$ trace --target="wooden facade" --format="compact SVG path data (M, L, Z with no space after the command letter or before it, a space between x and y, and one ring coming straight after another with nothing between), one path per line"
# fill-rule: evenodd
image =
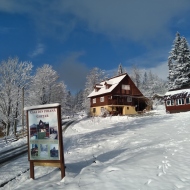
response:
M144 97L143 95L133 82L129 76L125 73L102 82L101 83L94 86L94 90L93 91L88 97L90 98L91 106L91 115L93 116L97 116L105 114L103 113L108 113L114 115L120 115L137 114L138 112L142 112L143 110L148 109L147 106L148 98Z
M190 89L182 89L178 90L175 90L167 92L164 97L166 110L169 113L176 113L181 112L190 111Z

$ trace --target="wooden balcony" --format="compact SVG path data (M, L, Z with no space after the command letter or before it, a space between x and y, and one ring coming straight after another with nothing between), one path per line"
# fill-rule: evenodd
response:
M133 105L133 103L131 102L127 102L127 100L125 99L119 99L117 100L108 100L108 105Z

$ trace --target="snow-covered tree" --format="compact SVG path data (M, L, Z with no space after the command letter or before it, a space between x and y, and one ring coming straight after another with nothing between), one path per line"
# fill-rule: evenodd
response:
M4 61L1 62L0 67L0 124L3 125L6 130L6 136L9 135L10 129L12 128L14 129L14 133L16 133L16 127L18 122L21 118L22 114L22 89L28 87L31 78L31 74L32 68L33 66L31 62L19 62L19 58L8 58L8 60Z
M140 88L141 83L141 79L142 73L140 69L136 66L135 65L132 69L132 72L130 76L131 76L131 78L137 87Z
M190 86L190 53L187 41L185 38L186 37L180 37L180 34L177 32L174 42L173 48L172 49L168 58L169 76L168 75L169 83L169 89L176 89L188 87Z
M74 112L74 98L71 93L72 92L68 91L66 97L67 102L66 100L64 111L66 115L72 115Z
M147 75L147 71L145 71L143 80L141 86L140 84L140 89L143 94L148 97L152 97L155 94L159 94L164 95L167 90L167 82L162 80L163 79L161 79L155 74L153 74L151 70L150 70Z
M83 90L80 90L80 91L76 93L74 100L74 110L75 112L79 112L83 110L84 110L83 103L83 92L84 94Z
M89 113L90 109L90 102L89 98L86 97L93 91L95 84L99 83L103 80L105 79L105 75L104 71L96 67L92 69L89 73L86 78L86 82L83 96L83 107L84 107L86 112Z
M150 70L149 71L140 69L136 66L132 68L132 73L130 75L131 78L135 84L143 94L144 95L148 97L152 97L155 94L160 94L164 95L167 90L167 83L161 79L155 74Z
M148 79L147 72L145 71L143 78L143 84L145 84L146 86Z
M121 62L118 66L118 68L114 73L114 75L118 76L119 75L124 74L122 73L126 73L126 69L122 67L124 66L121 65Z
M119 75L123 74L123 71L122 66L123 65L119 64L118 70L117 74L118 72L118 76Z
M59 103L62 105L62 109L64 108L66 101L66 94L67 96L66 85L62 82L58 81L59 77L56 71L52 69L52 66L46 64L39 68L38 68L35 75L32 80L29 91L29 98L28 103L31 105L38 105L54 103Z

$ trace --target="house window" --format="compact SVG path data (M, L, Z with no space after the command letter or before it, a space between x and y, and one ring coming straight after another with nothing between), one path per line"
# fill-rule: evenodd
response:
M127 97L127 102L132 102L132 97Z
M176 100L176 105L183 105L184 103L184 99L181 98Z
M186 104L190 104L190 98L186 98Z
M174 100L173 99L171 100L167 100L166 103L167 106L171 106L174 105Z
M171 100L167 100L166 104L167 106L171 106Z
M109 96L108 99L112 99L112 96Z
M122 89L125 90L130 90L130 85L126 85L122 84Z
M101 113L104 113L104 107L101 107Z
M100 102L104 102L104 97L100 97Z
M96 108L93 108L93 113L95 113L96 112Z
M96 98L93 99L93 104L97 103L96 102Z

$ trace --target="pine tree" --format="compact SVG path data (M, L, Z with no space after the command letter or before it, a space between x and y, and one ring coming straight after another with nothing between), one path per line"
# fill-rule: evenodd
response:
M84 93L81 89L80 91L76 93L74 100L74 110L75 112L79 112L84 110L83 103L83 93Z
M152 97L155 94L165 94L167 90L167 87L166 82L165 82L161 79L155 74L153 74L151 70L150 70L147 75L147 71L144 72L144 75L142 83L140 86L140 90L143 94L144 95L148 97Z
M64 113L67 115L71 115L75 113L73 113L74 107L74 99L70 91L68 91L66 95L66 100L67 100L65 104Z
M123 74L123 71L122 66L123 65L119 64L118 70L117 74L118 72L118 76L119 75Z
M185 38L186 37L180 37L180 34L177 32L174 42L173 48L172 49L168 58L169 76L168 75L169 83L168 85L170 90L174 89L185 88L190 86L190 53L187 41Z
M141 71L137 66L134 66L132 69L132 73L131 78L137 87L140 88L141 82L141 74L142 76Z

